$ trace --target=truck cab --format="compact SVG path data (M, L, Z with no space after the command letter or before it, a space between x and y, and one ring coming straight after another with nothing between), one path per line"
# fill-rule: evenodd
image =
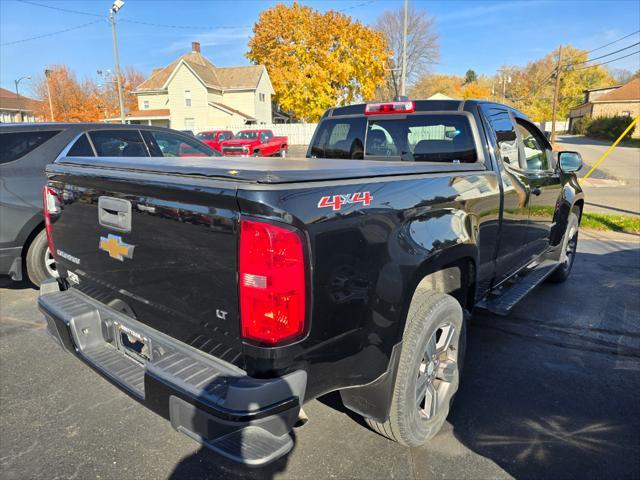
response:
M45 223L51 250L59 263L60 278L44 284L39 302L52 336L63 347L209 449L243 464L264 465L293 449L292 428L301 417L304 402L338 390L344 404L380 434L409 447L436 441L459 385L466 341L466 321L476 308L503 315L542 281L567 281L575 258L584 196L575 174L582 162L576 152L553 152L546 138L523 113L491 101L414 101L350 105L328 110L316 129L306 158L135 158L63 157L47 168L48 182L44 191ZM244 140L260 141L260 129Z

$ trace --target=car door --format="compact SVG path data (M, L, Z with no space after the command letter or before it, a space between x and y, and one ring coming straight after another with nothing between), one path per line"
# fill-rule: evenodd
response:
M561 184L559 174L556 170L553 161L551 146L542 133L537 127L525 119L515 117L520 156L523 161L524 173L524 179L527 184L529 192L529 222L526 242L529 258L533 259L543 253L549 248L554 219L555 206L561 193Z
M269 156L275 154L275 142L272 141L273 137L272 133L268 131L265 131L260 134L261 152L262 156Z
M495 284L500 283L522 267L528 263L529 256L525 247L527 239L529 218L528 197L528 189L525 175L521 167L516 128L509 111L497 106L487 105L480 108L488 124L488 133L489 141L494 151L499 170L499 174L503 189L502 216L500 231L496 248L496 263Z

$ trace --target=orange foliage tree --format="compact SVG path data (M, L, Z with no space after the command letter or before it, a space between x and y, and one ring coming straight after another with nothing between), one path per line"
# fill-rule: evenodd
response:
M35 83L35 94L42 102L37 113L46 119L50 119L49 102L47 86L48 80L55 121L72 122L92 122L119 116L119 106L115 81L111 81L101 84L91 79L79 81L71 69L65 65L56 65L49 68L50 72L49 77L41 76ZM131 67L127 67L122 78L123 92L125 103L125 110L137 110L137 99L131 92L144 80L144 76L138 71Z
M254 27L247 56L254 63L266 66L276 94L275 99L283 110L293 113L296 117L309 121L317 121L326 109L341 104L348 104L358 100L373 98L376 87L382 84L385 78L384 67L391 53L382 34L340 13L330 10L322 13L296 2L289 6L278 4L263 11Z

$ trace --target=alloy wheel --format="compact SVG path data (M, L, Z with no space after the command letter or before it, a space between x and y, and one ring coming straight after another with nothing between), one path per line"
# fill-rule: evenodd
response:
M449 401L448 394L452 384L456 379L458 370L458 350L459 332L452 324L446 323L437 328L428 340L423 357L419 365L416 383L416 402L420 415L429 419L434 417L444 403Z

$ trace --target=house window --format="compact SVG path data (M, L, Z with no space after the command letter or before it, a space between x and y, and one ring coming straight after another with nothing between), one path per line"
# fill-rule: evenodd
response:
M185 118L184 121L184 125L185 129L191 129L195 128L195 119L193 118Z
M623 116L627 116L627 117L631 116L631 112L629 111L622 111L621 114Z
M263 93L259 93L259 101L261 102L265 102L266 100L266 95Z
M185 90L184 92L185 106L187 107L191 107L192 102L191 95L191 91L189 90Z
M149 109L149 102L148 100L144 100L143 103L143 109Z

